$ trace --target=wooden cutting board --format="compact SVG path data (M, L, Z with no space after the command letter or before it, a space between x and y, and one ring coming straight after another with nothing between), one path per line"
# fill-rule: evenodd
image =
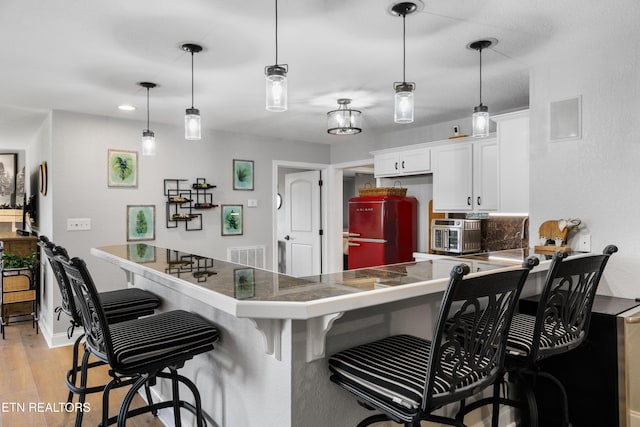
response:
M562 238L564 244L566 242L569 229L565 227L565 229L561 231L558 224L558 220L550 220L542 223L539 228L539 237L545 237L548 239L554 240L557 238Z

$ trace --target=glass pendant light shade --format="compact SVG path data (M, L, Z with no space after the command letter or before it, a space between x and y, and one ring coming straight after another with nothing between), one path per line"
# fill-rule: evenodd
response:
M338 99L339 109L331 111L327 113L327 132L336 135L354 135L362 132L362 122L361 111L347 108L351 101L350 99Z
M489 135L490 118L487 106L482 104L482 50L493 46L497 43L497 39L487 39L485 40L480 40L472 42L467 45L467 48L478 51L479 55L479 105L475 106L472 118L472 128L474 137L485 137Z
M143 129L141 143L141 154L144 156L156 156L156 144L154 132L150 130L149 122L150 118L149 110L149 89L157 87L157 84L149 82L139 82L139 86L146 88L147 94L147 125L145 129Z
M418 4L410 1L394 3L390 10L392 15L402 17L403 21L403 81L394 83L395 94L394 111L394 122L401 124L414 123L414 97L415 83L406 81L406 16L410 14L415 13L418 9Z
M489 135L489 118L488 107L481 104L473 108L475 109L472 118L473 137L485 137Z
M395 96L394 119L395 123L405 124L414 122L414 93L415 85L408 83L403 83L399 84L396 84L395 89L396 91Z
M191 53L191 107L186 109L185 118L185 140L201 140L201 121L199 109L194 107L194 54L203 51L203 47L199 45L191 43L186 43L181 46L181 50Z
M156 156L156 143L154 135L154 132L147 129L144 129L142 135L142 149L141 151L143 156Z
M200 114L198 109L194 108L187 108L185 116L185 140L201 140L201 119Z
M266 67L266 110L276 112L286 111L288 107L287 92L287 68L277 65Z

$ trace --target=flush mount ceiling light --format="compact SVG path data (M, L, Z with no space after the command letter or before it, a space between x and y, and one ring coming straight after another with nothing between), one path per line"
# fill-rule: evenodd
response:
M127 111L127 112L136 110L136 107L132 105L126 104L122 104L117 107L117 108L122 111Z
M149 129L149 90L158 86L154 83L150 82L140 82L139 85L147 90L147 127L143 130L142 137L142 149L141 151L143 156L152 156L156 155L156 144L155 139L154 132Z
M394 111L394 121L401 124L412 123L414 120L414 91L416 86L414 82L406 82L406 16L415 12L418 10L418 5L413 2L400 2L395 4L390 8L390 12L394 15L403 17L403 81L394 83L395 96Z
M483 105L482 100L482 50L498 44L496 39L485 39L468 43L467 48L479 51L479 105L474 108L472 119L473 137L486 137L489 133L489 117L488 106Z
M348 108L351 101L350 99L343 98L336 100L339 105L339 109L327 112L327 117L328 127L327 132L336 135L354 135L362 132L361 122L362 124L361 111Z
M278 64L278 1L275 0L275 65L265 66L266 84L266 110L270 111L279 112L286 111L288 107L287 102L287 82L288 64Z
M201 140L201 119L199 110L194 107L194 54L202 51L203 50L202 46L191 43L186 43L181 46L181 49L191 53L191 107L186 109L185 118L185 140Z

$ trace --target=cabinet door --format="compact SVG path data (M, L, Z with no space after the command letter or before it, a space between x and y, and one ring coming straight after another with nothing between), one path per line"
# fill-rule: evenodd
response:
M489 211L496 211L498 208L498 157L496 140L488 140L475 143L474 148L473 166L474 174L473 190L474 196L473 202L475 210L484 212Z
M415 174L426 173L431 170L430 157L430 148L421 148L415 149L400 152L400 169L402 174Z
M375 177L394 176L399 174L400 161L398 152L391 152L393 153L376 154L374 157L374 173Z
M472 184L473 152L471 143L463 143L439 147L433 149L434 162L433 173L433 203L434 211L470 211L473 209L472 192L473 187Z
M525 110L493 117L492 118L497 124L497 136L499 160L499 208L501 212L520 213L529 213L529 189L530 185L529 170L529 110Z

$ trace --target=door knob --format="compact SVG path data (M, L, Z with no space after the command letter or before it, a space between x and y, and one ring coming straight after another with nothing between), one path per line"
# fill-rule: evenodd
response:
M288 241L289 239L290 241L290 236L288 235L287 235L283 238Z

